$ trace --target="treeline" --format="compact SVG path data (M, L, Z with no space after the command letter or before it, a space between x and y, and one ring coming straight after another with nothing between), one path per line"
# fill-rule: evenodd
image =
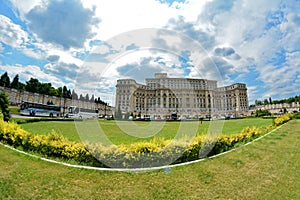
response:
M271 96L269 99L264 99L263 101L261 100L255 100L255 105L251 105L254 106L265 105L274 104L289 103L296 102L300 102L300 95L298 96L296 96L285 99L279 100L272 100Z
M83 95L82 94L78 95L75 91L74 88L72 91L65 86L56 88L53 87L51 83L43 83L38 80L39 79L33 78L32 78L24 83L23 83L19 81L19 77L18 73L11 82L7 72L6 72L1 75L0 80L0 86L25 91L46 95L59 97L77 100L92 102L98 103L99 104L108 105L107 103L103 101L102 101L99 96L98 98L93 95L90 98L89 94Z

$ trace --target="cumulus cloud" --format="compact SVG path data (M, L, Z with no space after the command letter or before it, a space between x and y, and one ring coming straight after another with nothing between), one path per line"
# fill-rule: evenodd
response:
M57 50L53 50L48 52L47 51L48 55L46 56L46 60L49 62L43 66L44 70L48 73L56 76L62 79L68 80L70 82L74 82L75 79L78 73L83 62L79 59L75 58L67 52Z
M57 62L59 60L60 56L56 55L49 55L47 58L48 61L53 62Z
M23 30L20 25L14 24L8 17L1 15L0 16L0 34L1 42L10 46L14 48L20 48L25 46L29 41L28 33Z
M1 43L0 44L0 53L4 51L5 49Z
M55 87L61 87L62 85L66 85L66 83L56 76L45 72L46 71L41 70L39 66L32 65L28 65L24 66L19 64L17 65L1 65L0 63L0 70L7 71L8 68L9 70L9 74L12 78L13 77L18 74L19 74L20 78L20 80L24 82L29 80L31 78L38 78L42 82L50 82Z
M102 75L101 84L106 92L114 83L109 81L117 79L124 71L136 70L127 76L140 80L144 80L143 72L148 78L156 69L178 76L215 79L221 73L223 79L248 83L251 100L262 96L283 94L292 96L299 87L299 70L300 36L299 32L300 18L299 12L300 4L297 0L285 1L275 0L271 2L267 0L254 1L238 0L223 1L219 0L205 0L173 1L143 0L116 1L118 0L101 1L33 0L23 1L11 0L18 9L28 24L29 29L15 24L6 17L0 16L0 35L4 48L8 45L14 48L22 48L23 53L32 57L36 57L44 51L45 60L49 64L42 66L46 71L55 75L64 74L74 76L74 72L83 72L83 80L92 82L96 84L99 80L98 75ZM141 51L146 46L151 54L142 54L122 59L126 53L134 50ZM169 56L161 56L155 49L165 50ZM74 56L85 61L86 68L79 69L83 61L78 61ZM164 28L169 29L158 31L145 28L147 27ZM34 51L27 47L32 44L42 51ZM180 61L181 53L188 51L189 55ZM125 32L143 27L145 31ZM60 44L65 51L55 52ZM101 23L94 21L96 16L101 19ZM23 30L33 31L35 37ZM106 38L110 38L107 42L103 42ZM90 48L78 49L83 46ZM94 38L93 33L98 33ZM101 45L97 50L96 45Z
M183 16L179 16L178 18L173 18L169 20L166 26L166 28L177 31L182 34L198 42L203 48L207 50L211 49L214 45L215 43L213 35L212 35L208 32L202 29L201 27L197 28L197 24L194 22L187 22Z
M229 47L218 47L216 48L215 48L214 52L216 56L227 57L225 58L236 60L238 60L242 57L238 55L233 48Z
M0 34L1 42L15 49L20 51L25 55L29 57L37 59L41 59L42 57L43 51L39 49L35 49L34 47L34 43L27 32L23 29L20 25L16 24L7 17L2 15L0 15Z
M72 81L76 78L79 68L80 67L75 64L70 64L62 62L59 62L55 63L49 63L44 66L45 71L50 74L55 75L60 78L67 79L65 80Z
M184 77L186 68L181 67L183 61L179 61L177 56L167 54L159 53L161 54L151 55L147 57L140 57L137 61L131 62L121 65L119 65L116 69L119 75L119 77L126 78L132 78L136 80L141 83L144 83L146 78L149 78L154 77L154 74L163 72L168 74L169 77Z
M84 8L80 1L78 0L71 1L67 0L57 1L59 0L54 0L44 4L38 5L33 8L26 14L26 18L28 21L28 25L31 30L40 38L45 42L54 43L61 46L66 49L68 49L71 47L78 48L82 47L87 38L91 38L94 34L92 31L92 26L96 26L100 21L94 17L94 11Z
M298 1L275 1L271 3L265 0L257 2L245 1L242 0L226 2L216 0L207 3L205 7L195 23L204 28L211 33L215 42L212 54L219 59L212 57L216 65L223 66L224 72L232 75L241 72L251 77L253 69L258 74L257 78L264 90L254 94L258 97L270 95L282 95L280 94L290 95L294 94L295 89L290 89L299 87L296 78L299 73L299 59L291 55L300 51L300 37L297 31L299 24L299 17L298 12L300 5ZM247 79L251 86L254 80Z

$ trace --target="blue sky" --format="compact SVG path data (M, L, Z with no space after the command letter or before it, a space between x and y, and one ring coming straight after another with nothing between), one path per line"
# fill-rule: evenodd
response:
M276 0L272 1L266 0L257 1L243 0L188 0L129 0L125 1L109 0L29 0L25 1L11 0L0 0L0 73L7 72L12 79L17 73L23 82L33 77L46 82L50 82L57 87L65 85L79 92L94 94L109 102L113 105L116 80L122 78L132 78L141 82L148 77L152 77L155 72L166 72L172 77L184 77L214 79L226 84L241 82L247 84L250 103L257 99L263 99L267 98L278 99L299 95L300 91L300 36L299 32L300 20L300 1L294 0L280 1Z

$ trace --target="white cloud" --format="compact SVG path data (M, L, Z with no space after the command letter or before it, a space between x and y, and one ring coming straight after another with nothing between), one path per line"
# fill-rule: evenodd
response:
M297 11L300 7L300 4L296 2L287 2L275 1L271 3L266 0L257 2L253 1L246 1L240 0L233 3L231 7L222 6L218 8L218 1L213 1L207 4L206 7L216 9L204 9L199 16L198 22L200 27L210 27L206 30L212 34L215 41L214 46L225 46L233 48L241 58L237 60L230 59L223 54L223 59L229 64L225 69L229 70L231 65L234 67L232 72L241 72L251 77L248 67L255 67L255 71L259 73L258 81L262 81L266 92L262 93L254 93L253 89L250 92L256 95L256 97L271 95L288 94L292 95L299 86L296 79L300 62L297 58L299 51L300 37L296 30L299 30L300 18ZM279 60L278 55L278 51L282 51L280 56L286 54L286 59ZM278 61L275 66L269 63L276 58ZM295 56L290 53L285 53L285 51L292 51ZM274 19L269 20L271 17Z
M44 71L47 73L52 74L56 76L61 79L63 79L69 82L74 83L76 78L79 74L78 74L81 67L83 63L83 61L79 59L74 57L68 52L63 51L59 50L49 50L47 53L47 59L49 63L47 63L44 67Z
M166 4L162 4L156 0L142 0L144 1L136 0L121 1L115 0L109 0L97 1L90 0L86 1L82 1L85 6L91 8L93 5L96 6L96 14L102 21L97 30L98 34L97 38L104 40L106 40L112 37L125 32L143 28L160 28L164 26L168 21L171 18L181 15L185 16L189 20L194 20L203 7L208 1L206 0L205 1L191 0L185 3L177 3L170 7Z
M27 46L31 44L33 44L28 33L24 30L22 28L20 25L14 23L8 18L6 16L0 15L0 32L1 42L5 44L21 51L26 55L32 58L39 59L41 59L43 54L41 50L37 49L28 48Z
M36 33L37 36L46 42L53 43L57 45L61 45L65 49L69 49L70 47L81 48L87 39L92 38L94 34L91 30L91 26L97 26L100 20L94 17L94 11L84 8L79 0L71 1L65 0L63 1L49 1L46 6L43 4L36 6L29 11L25 16L28 26L32 32Z
M24 47L29 40L28 33L23 30L20 25L15 24L8 18L6 16L0 15L0 32L1 42L13 47L14 48L21 48L22 46Z
M25 17L23 16L27 13L33 8L37 5L41 3L44 0L28 0L24 1L16 0L10 0L14 5L17 9L21 15L21 16Z
M83 63L83 61L75 57L71 54L71 52L59 50L57 49L51 49L53 50L49 50L47 53L48 56L53 55L55 55L59 57L58 63L59 62L63 62L69 64L75 64L79 66L81 66Z
M13 77L17 74L19 74L20 80L26 82L24 81L28 81L31 78L37 78L38 76L39 81L44 82L50 82L55 87L60 87L66 84L63 81L57 77L44 72L44 71L41 70L39 66L30 65L24 66L19 64L14 66L8 65L9 66L0 65L0 69L4 71L9 71L9 75Z
M259 79L254 81L249 78L244 81L251 81L249 92L251 99L262 96L293 93L299 86L299 65L300 35L298 30L300 25L300 16L298 12L300 5L299 1L274 1L264 0L258 1L238 0L234 1L208 0L201 1L197 0L191 0L179 3L175 1L172 5L163 4L156 0L131 0L127 1L107 0L98 1L92 0L81 0L82 4L81 10L89 9L102 22L90 25L84 35L78 41L66 43L55 38L46 38L44 34L38 33L39 26L35 31L39 37L33 38L34 42L30 41L31 35L24 31L21 26L15 24L9 19L4 17L0 18L0 31L2 42L15 48L22 48L23 53L34 58L47 58L50 62L44 67L48 72L57 75L84 73L83 79L90 80L92 85L97 84L97 77L104 74L100 87L105 91L115 84L110 81L121 76L119 67L131 64L139 75L138 78L151 77L155 70L162 70L176 76L198 77L215 79L217 72L212 70L213 64L204 62L210 57L219 68L225 80L229 75L236 74L239 80L247 76L252 77L251 72L255 72ZM191 50L188 62L189 66L184 69L179 67L172 68L173 65L178 66L182 63L170 56L165 56L160 60L164 67L159 66L153 59L159 57L159 53L155 52L127 55L122 57L122 53L126 52L126 47L134 44L135 48L158 47L180 55L182 50ZM194 50L195 46L185 40L180 40L176 34L149 34L147 29L131 35L124 32L144 28L161 28L164 27L174 30L201 43L207 52ZM23 1L11 0L19 10L24 21L29 12L37 11L37 5L44 5L44 10L55 1L47 0L33 0ZM101 40L102 48L91 49L90 41ZM86 54L90 51L94 53L84 62L75 56ZM263 83L264 95L258 86L252 86L256 82ZM35 46L36 50L25 48L28 43ZM278 53L283 57L279 64L271 60L278 60ZM115 65L110 67L107 71L103 72L110 62ZM66 49L60 49L56 44L61 43ZM143 71L149 73L141 77ZM132 74L128 74L128 77L137 77ZM35 22L40 19L30 19ZM142 65L148 66L142 70ZM62 40L68 38L63 35ZM150 58L149 63L144 61ZM60 0L54 3L59 4ZM90 36L89 33L96 33ZM69 28L73 26L65 26Z
M4 51L5 49L1 43L0 44L0 53Z
M99 45L101 46L97 46L91 49L91 51L95 54L106 54L110 52L110 48L106 45Z

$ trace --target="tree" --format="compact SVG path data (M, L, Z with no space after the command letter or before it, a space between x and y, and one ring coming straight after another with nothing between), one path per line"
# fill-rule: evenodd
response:
M270 96L269 101L269 103L272 104L272 98Z
M258 109L260 110L256 110L255 115L255 117L261 117L266 116L270 116L271 114L268 110L264 110Z
M89 101L89 96L90 95L86 94L85 99L85 101Z
M25 84L20 82L19 81L18 88L20 90L27 90L25 88Z
M63 86L62 93L62 97L64 98L68 98L68 90L66 86Z
M74 100L78 100L78 96L74 89L73 88L72 92L71 96L72 94L72 99Z
M268 105L269 103L268 99L264 99L264 105Z
M48 95L50 95L51 88L51 86L52 88L51 83L41 83L39 88L37 92L41 94Z
M94 102L95 96L94 98L94 94L93 94L90 100L90 102Z
M286 108L284 106L283 111L284 114L288 112Z
M63 98L67 98L71 99L72 97L72 93L70 89L69 89L65 86L63 86L62 91L62 96Z
M1 77L0 80L0 86L6 87L10 87L10 79L6 71Z
M48 100L47 103L47 105L53 105L55 104L51 101L53 100Z
M56 92L58 97L62 97L63 92L61 91L63 90L62 87L60 87L56 89Z
M262 102L259 100L255 100L255 105L257 106L262 105Z
M36 93L38 93L41 87L41 84L38 79L32 78L28 81L27 80L25 87L26 91Z
M19 75L18 74L13 78L13 82L12 80L10 87L15 89L19 89Z
M50 96L60 96L57 94L57 90L53 87L51 85L49 93Z
M70 89L68 89L67 94L67 98L72 99L72 93Z
M4 92L1 92L0 95L0 108L3 115L3 120L5 121L9 121L10 118L8 106L9 106L9 102L7 96Z
M82 100L86 100L85 99L82 95L81 93L79 99L79 100L84 101Z

